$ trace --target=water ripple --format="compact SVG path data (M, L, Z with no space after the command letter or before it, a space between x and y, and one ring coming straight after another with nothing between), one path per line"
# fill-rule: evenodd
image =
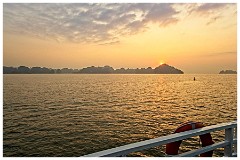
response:
M236 120L237 116L237 88L236 75L123 75L4 75L3 97L3 152L4 156L34 156L38 157L49 156L78 156L106 149L161 136L173 133L177 126L186 121L200 121L207 125L221 123ZM164 156L164 146L157 147L141 152L132 153L128 156ZM185 140L181 152L194 149L199 147L198 138ZM215 142L224 138L223 133L212 133ZM215 150L214 156L222 156L222 150ZM192 81L193 77L197 77L197 81Z

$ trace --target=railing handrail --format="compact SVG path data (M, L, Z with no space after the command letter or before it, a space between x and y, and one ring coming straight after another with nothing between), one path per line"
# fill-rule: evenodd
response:
M114 148L109 149L94 153L83 156L86 157L115 157L130 154L128 153L139 151L153 147L154 147L158 146L177 141L204 134L221 130L232 128L236 128L237 126L237 121L232 121L234 122L227 123L223 123L215 125L208 126L201 128L183 132L177 133L176 133L169 135L148 140L143 141L130 144Z

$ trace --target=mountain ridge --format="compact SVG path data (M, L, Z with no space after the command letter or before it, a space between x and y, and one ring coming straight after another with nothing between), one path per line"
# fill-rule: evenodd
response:
M80 74L184 74L184 72L174 67L167 64L163 64L153 69L152 67L131 69L130 68L124 69L126 68L114 69L113 67L106 65L103 67L97 67L93 66L87 67L80 69L68 69L70 68L55 69L43 67L30 67L30 68L25 66L13 67L9 67L3 66L3 74L61 74L61 73L65 74L69 73Z

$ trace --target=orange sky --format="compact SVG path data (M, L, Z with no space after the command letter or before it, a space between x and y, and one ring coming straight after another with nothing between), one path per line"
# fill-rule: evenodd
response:
M89 66L100 66L109 65L115 68L130 68L155 67L164 62L177 68L182 70L186 73L217 73L221 70L231 69L236 71L237 67L237 8L236 4L214 4L209 3L205 4L3 4L3 64L6 66L18 66L23 65L31 67L38 66L53 68L81 68Z

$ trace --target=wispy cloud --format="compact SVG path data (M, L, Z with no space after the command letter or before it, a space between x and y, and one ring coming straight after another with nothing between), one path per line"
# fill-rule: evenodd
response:
M209 25L215 22L223 16L217 15L210 18L210 20L205 24L208 25Z
M222 9L226 9L225 8L236 4L224 3L206 3L202 4L195 4L195 8L194 6L190 12L191 13L196 13L198 15L202 16L209 17L208 22L207 21L206 25L209 25L215 22L219 19L223 18L222 13Z
M205 54L204 57L210 57L219 56L232 55L237 55L237 52L235 51L229 51L225 52L218 52Z
M146 30L149 23L154 23L159 25L159 27L164 27L178 22L180 20L176 16L181 12L175 10L173 6L175 4L143 4L139 3L129 4L78 4L71 3L67 4L5 4L3 6L3 26L4 32L20 33L45 39L53 39L60 42L63 41L69 41L77 43L85 43L110 44L118 43L121 36L133 35ZM226 4L203 4L194 9L197 12L208 12L222 7Z
M195 9L196 12L199 12L205 14L212 14L210 13L217 11L215 10L221 9L227 6L228 5L230 4L222 3L204 3L206 4L202 4Z

